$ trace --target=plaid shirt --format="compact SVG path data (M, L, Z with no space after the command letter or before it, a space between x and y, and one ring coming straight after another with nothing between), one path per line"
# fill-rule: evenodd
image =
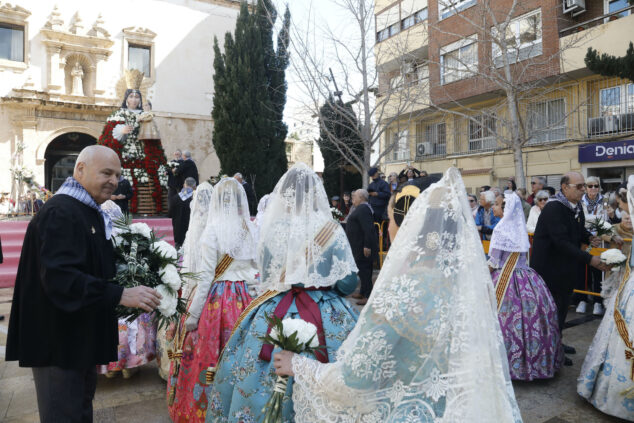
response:
M56 195L61 194L65 194L98 211L104 219L104 223L106 239L110 239L112 232L112 222L109 215L105 213L81 184L72 177L68 177L63 184L55 194Z

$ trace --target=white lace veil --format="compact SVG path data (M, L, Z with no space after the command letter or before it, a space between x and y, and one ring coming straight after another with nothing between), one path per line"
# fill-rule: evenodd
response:
M207 182L202 182L195 190L191 203L190 219L187 233L183 245L183 271L188 272L198 272L199 268L201 249L199 245L199 241L207 222L213 186Z
M207 219L207 223L201 241L207 243L212 243L221 254L227 254L238 260L244 260L255 259L255 231L250 218L247 196L242 186L235 178L223 178L214 188L211 198L210 208Z
M392 245L368 303L354 329L339 349L336 362L325 364L296 354L293 359L294 378L293 399L297 423L318 422L522 422L508 373L506 354L496 312L493 288L482 247L471 213L462 179L457 169L451 167L439 182L432 185L413 203Z
M265 194L260 200L257 207L257 214L254 221L255 225L259 228L261 227L264 216L264 214L268 205L269 201L271 198L271 194Z
M307 287L328 287L357 270L347 238L341 226L332 219L327 196L320 178L305 163L298 163L285 173L275 187L263 218L258 246L258 265L261 276L261 290L287 291L293 284L303 284Z
M519 196L513 192L505 194L505 204L503 216L493 230L490 246L491 249L496 249L500 251L517 252L525 253L529 251L530 247L523 208Z

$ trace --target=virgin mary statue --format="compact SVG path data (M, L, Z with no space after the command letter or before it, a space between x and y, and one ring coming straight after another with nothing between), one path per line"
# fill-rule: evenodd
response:
M145 112L140 88L143 78L143 73L137 70L125 70L126 89L121 107L108 118L98 142L112 149L118 154L122 167L122 176L130 182L135 190L130 203L130 212L137 213L139 204L139 185L146 185L150 190L154 213L161 213L163 208L163 191L167 186L167 176L166 159L164 151L159 140L154 139L150 142L145 142L139 132L142 126L148 126L153 114Z
M423 192L407 210L410 200L402 201L398 193L390 203L390 235L397 233L367 305L363 310L355 327L337 352L336 362L321 363L308 357L282 352L275 356L276 373L294 375L293 401L296 423L389 422L441 422L516 423L521 421L509 375L505 349L496 313L496 300L483 251L467 200L467 195L458 170L451 167L442 179ZM399 230L395 215L406 213Z

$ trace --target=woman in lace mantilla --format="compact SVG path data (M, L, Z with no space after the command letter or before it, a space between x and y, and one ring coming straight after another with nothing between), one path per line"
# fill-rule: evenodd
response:
M318 357L324 362L333 361L337 350L356 323L357 314L344 297L354 291L357 283L356 268L349 244L341 226L332 219L328 200L322 183L318 176L303 163L297 163L277 183L263 219L258 247L258 266L261 277L261 290L266 292L256 299L243 315L224 351L219 363L208 401L207 422L260 422L263 408L272 392L275 379L272 357L274 351L258 339L270 330L264 316L274 314L281 318L289 317L306 319L317 326L320 344L326 347ZM292 381L288 384L282 415L285 422L294 421L292 394L293 386ZM319 312L313 313L317 307Z
M497 198L493 210L495 216L501 219L493 231L490 247L488 264L491 270L498 304L498 316L504 339L509 365L511 379L530 381L536 379L552 378L561 367L564 358L557 318L557 309L551 294L542 278L528 266L528 252L530 247L521 200L517 194L513 192Z
M631 357L632 349L632 334L634 330L631 324L634 318L634 274L630 273L634 262L630 257L630 262L617 272L613 272L603 283L602 296L605 301L606 312L586 356L577 381L577 392L598 409L607 414L634 421L634 369ZM634 208L634 176L630 176L628 182L627 202L630 213ZM623 324L616 325L617 317ZM629 345L625 344L624 339L628 340Z
M284 351L276 356L277 373L295 375L293 398L297 423L312 422L522 422L510 381L504 348L495 310L495 298L480 241L467 201L466 192L458 171L452 167L439 182L432 185L414 201L408 212L398 195L389 203L390 234L394 241L371 296L354 329L337 353L337 361L326 364ZM398 230L399 214L406 214Z

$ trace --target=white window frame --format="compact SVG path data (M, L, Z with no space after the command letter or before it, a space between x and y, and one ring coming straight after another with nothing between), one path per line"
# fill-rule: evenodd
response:
M565 98L561 97L559 98L555 98L544 101L536 102L529 104L528 111L529 133L531 137L539 133L545 133L547 139L530 139L527 145L559 141L566 140L567 118L566 112L567 108L567 103ZM564 118L559 122L555 122L556 126L550 126L550 121L551 105L560 101L563 103L563 114ZM538 105L546 105L546 116L542 117L547 124L546 127L538 128L534 128L534 120L531 114L535 112ZM563 128L563 137L557 136L557 133L562 130Z
M476 116L472 116L467 122L468 142L468 151L471 152L485 151L497 148L496 128L497 130L497 117L493 114L481 114ZM478 138L472 138L472 134L471 129L472 125L478 125L482 128L480 130L483 134L485 130L492 132L492 135L486 136L482 136ZM490 127L485 127L483 123L483 119L493 119L494 125L490 125ZM478 142L480 147L471 147L477 144ZM480 121L475 124L474 120Z
M477 0L438 0L438 12L439 20L443 20L473 6L477 4Z
M27 69L29 64L29 59L30 53L29 48L30 44L29 39L29 26L27 20L31 13L22 7L14 4L6 3L0 5L0 23L11 26L17 26L22 28L23 34L23 61L17 61L5 59L0 59L0 71L5 70L10 70L16 73L21 73Z
M436 123L424 124L424 141L434 145L434 155L446 155L447 138L446 136L447 132L446 123L444 122L434 122ZM440 128L443 127L444 137L440 137Z
M516 42L515 46L507 46L507 52L510 63L514 63L541 55L542 53L543 24L541 7L530 12L510 20L508 28L514 32L514 38ZM521 22L538 14L540 15L538 31L538 37L535 41L521 43ZM497 67L501 67L503 63L501 59L503 53L499 45L492 41L492 58ZM492 26L491 33L494 38L498 38L498 29ZM528 50L526 57L521 57L521 52Z
M627 83L605 88L599 90L599 108L600 116L605 116L618 115L628 113L634 113L634 83ZM606 113L604 110L602 92L609 90L614 90L619 89L618 100L618 104L614 106L619 108L613 113ZM613 107L613 105L609 105L608 107Z
M397 143L392 151L392 161L406 161L410 160L409 132L406 128L405 130L393 132L391 134L392 139L391 143Z
M445 46L440 49L440 65L441 85L449 84L449 83L461 80L466 78L472 76L473 72L477 70L479 64L478 55L478 50L477 35L474 34L466 38ZM461 54L459 54L459 68L447 71L445 64L445 55L452 53L457 50L461 52L463 48L474 46L475 50L475 62L465 65ZM475 69L469 69L470 66L475 67ZM451 75L451 79L447 77Z
M612 12L609 11L609 5L610 1L608 0L604 0L604 14L608 14ZM632 10L630 8L629 10L622 12L621 17L625 17L630 15L632 12ZM609 18L605 18L605 22L609 22L610 18L608 17Z

